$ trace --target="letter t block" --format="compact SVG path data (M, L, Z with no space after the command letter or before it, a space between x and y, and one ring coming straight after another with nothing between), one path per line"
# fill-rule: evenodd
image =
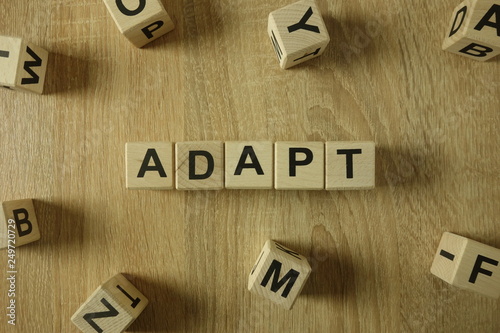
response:
M262 296L287 309L291 309L310 275L311 269L310 265L305 257L269 239L265 244L261 253L249 276L248 285L248 289L252 292Z
M2 203L0 206L0 249L7 248L9 244L18 247L41 239L36 216L32 199L23 199L21 200L7 201Z
M495 248L451 233L445 232L443 235L433 262L431 269L431 273L452 285L497 299L500 297L500 249Z

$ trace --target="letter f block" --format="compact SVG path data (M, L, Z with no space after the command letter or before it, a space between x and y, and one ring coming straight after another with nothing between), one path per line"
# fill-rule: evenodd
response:
M268 33L282 69L286 69L321 55L324 51L330 40L330 38L322 17L318 8L313 0L303 0L274 11L269 14L268 21Z
M2 203L0 206L0 249L7 248L9 244L18 247L41 239L36 216L32 199L23 199L21 200L7 201ZM9 219L15 222L13 223L9 223ZM10 243L9 240L15 240L15 244L11 241ZM15 235L14 238L8 236L10 235Z
M295 302L310 274L311 268L306 258L299 254L269 239L265 244L261 253L249 276L248 285L249 290L270 300L288 310L292 308Z
M431 269L431 273L452 285L497 299L500 297L500 249L495 248L451 233L445 232L443 235L433 262Z

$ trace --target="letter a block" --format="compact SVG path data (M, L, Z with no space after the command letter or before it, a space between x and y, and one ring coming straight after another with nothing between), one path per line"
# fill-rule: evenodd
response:
M0 249L6 248L9 244L17 247L36 241L40 239L40 233L32 199L22 199L24 200L7 201L2 203L0 207ZM15 240L15 242L8 240Z
M22 39L13 37L0 36L0 86L15 90L22 90L42 94L44 85L48 59L48 52L40 47L33 44L24 42Z
M500 0L466 0L456 7L450 22L450 26L448 30L442 46L444 50L473 59L480 61L485 61L500 54Z
M112 16L121 33L133 44L137 47L141 47L165 34L174 29L174 25L168 14L164 8L160 0L104 0L105 5Z
M311 268L306 258L299 254L269 239L265 245L260 255L249 276L248 285L249 290L274 302L287 309L291 309L305 284L311 272Z
M121 274L117 274L110 279L98 288L75 313L71 318L72 322L84 333L106 332L122 332L128 328L132 323L142 312L148 303L147 298L139 291Z
M500 297L500 249L495 248L451 233L445 232L443 235L433 262L431 269L431 273L452 285L497 299Z
M277 10L270 13L268 19L268 33L278 58L281 68L286 69L321 55L324 51L330 40L330 38L322 17L318 8L313 0L300 1Z

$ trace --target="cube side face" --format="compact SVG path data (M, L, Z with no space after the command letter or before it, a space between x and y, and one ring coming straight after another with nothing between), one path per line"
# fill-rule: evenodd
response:
M126 187L130 189L170 190L174 188L174 176L173 143L167 142L132 142L126 144L125 148L126 152Z
M139 316L148 304L149 302L145 295L140 292L136 287L121 274L117 274L104 283L102 287L105 291L119 303L120 303L127 312L135 319Z
M466 31L467 36L472 39L492 46L500 49L500 0L469 0L471 2L471 13L468 13L470 17L467 24Z
M9 219L15 220L15 245L16 247L31 243L40 239L40 233L32 199L21 199L23 200L7 201L2 203L2 230L4 225L7 225ZM2 242L3 248L7 246L7 242Z
M174 24L167 12L164 10L152 17L150 17L135 28L131 28L123 33L126 38L135 46L139 48L153 41L166 34L174 29Z
M230 189L273 189L273 142L257 142L253 141L245 142L239 142L225 142L225 188Z
M331 141L326 143L326 190L356 190L373 189L375 186L375 142L335 142Z
M44 87L48 61L49 55L48 51L38 46L31 43L23 43L20 54L20 61L19 61L16 79L16 89L42 94Z
M0 36L0 86L7 87L13 89L16 84L16 78L20 60L20 56L22 45L22 40L19 38L4 36Z
M445 232L441 239L432 264L431 269L431 273L448 283L453 284L454 279L461 262L464 251L467 245L468 239L451 233Z

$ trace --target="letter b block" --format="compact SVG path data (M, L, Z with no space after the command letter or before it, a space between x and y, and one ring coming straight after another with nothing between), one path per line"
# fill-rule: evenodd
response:
M37 220L32 199L22 199L24 200L19 200L3 202L0 208L0 249L8 248L8 244L13 245L17 247L39 240L40 236ZM15 240L15 243L11 241L8 240Z
M330 40L329 35L319 10L313 0L303 0L274 11L269 14L268 23L268 33L278 58L281 68L286 69L321 55L324 51Z
M123 332L142 312L148 303L147 298L139 291L121 274L117 274L110 279L98 288L75 313L71 318L72 322L84 333L106 332Z
M292 308L305 283L311 272L311 268L306 258L299 254L269 239L265 245L260 255L249 276L248 287L250 291L269 299L287 309Z
M431 273L445 281L455 286L468 290L474 291L487 296L498 299L500 296L500 249L495 248L451 233L445 232L443 235L433 262L431 269Z

